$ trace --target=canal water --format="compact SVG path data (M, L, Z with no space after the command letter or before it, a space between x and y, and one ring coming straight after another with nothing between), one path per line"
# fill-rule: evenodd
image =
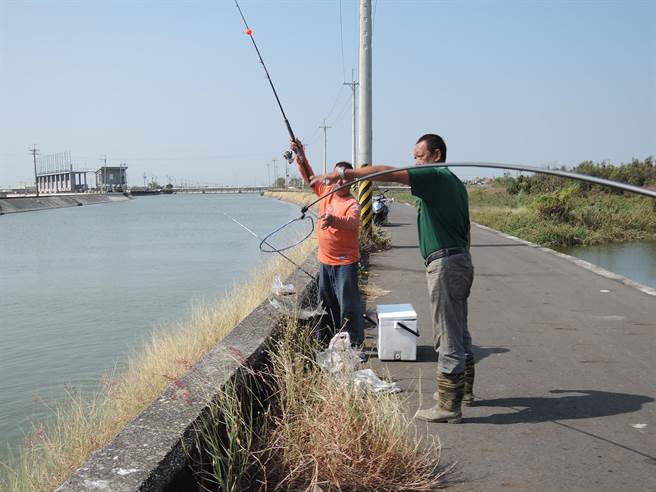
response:
M174 195L136 198L125 202L6 215L0 217L0 462L9 445L14 449L31 425L50 415L44 402L63 398L69 385L81 390L97 388L102 375L125 363L126 356L142 346L154 329L188 317L194 304L211 303L223 297L233 284L246 278L272 256L258 251L259 242L222 214L230 214L262 236L299 212L298 206L250 194L234 195Z
M222 214L232 215L262 236L299 212L298 206L254 195L237 195L176 195L138 198L125 202L0 216L0 437L0 462L9 445L15 448L31 425L50 415L43 401L62 398L68 386L80 389L96 389L102 376L125 362L127 355L139 349L154 329L188 317L194 304L215 302L235 283L247 277L272 256L259 252L258 241ZM656 289L656 241L570 249L565 252Z
M581 246L567 249L562 252L582 259L607 270L621 275L649 287L656 288L656 240L632 243L620 243L592 246Z

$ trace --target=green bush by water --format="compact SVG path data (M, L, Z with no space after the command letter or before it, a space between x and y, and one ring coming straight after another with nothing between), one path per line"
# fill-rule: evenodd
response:
M602 187L573 181L554 176L535 174L537 175L512 177L508 175L495 179L491 187L470 186L468 190L470 201L470 216L473 221L532 242L556 249L573 246L656 239L656 201L651 198L622 193ZM641 161L635 160L626 165L616 166L605 163L597 164L587 161L574 168L573 171L642 186L656 186L656 168L651 157ZM415 199L409 192L393 192L388 195L401 202L414 203Z

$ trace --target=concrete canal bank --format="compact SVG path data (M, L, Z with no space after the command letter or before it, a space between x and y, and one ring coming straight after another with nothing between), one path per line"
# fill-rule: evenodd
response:
M71 194L69 195L64 195L32 197L6 198L0 198L0 215L4 214L52 209L59 208L89 205L129 200L130 198L122 194Z
M134 419L108 444L99 450L56 490L64 492L105 490L114 492L141 491L168 491L197 490L198 486L191 472L189 450L193 449L196 427L209 412L209 405L225 385L234 380L245 367L254 367L264 362L266 346L276 331L277 321L284 315L265 300L183 376L177 379ZM314 303L316 283L305 274L297 271L284 280L285 284L293 284L298 294L295 298L299 305ZM309 272L318 272L317 260L312 256L301 266Z

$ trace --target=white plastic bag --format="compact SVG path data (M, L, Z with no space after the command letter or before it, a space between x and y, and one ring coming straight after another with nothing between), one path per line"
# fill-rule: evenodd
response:
M389 393L397 393L402 391L400 387L395 383L390 383L382 380L376 376L372 369L366 369L358 370L361 362L358 352L351 347L350 337L348 333L344 332L340 332L331 339L327 350L317 353L316 357L318 365L324 370L332 374L340 380L353 382L357 386L374 392Z
M273 295L288 295L295 294L295 289L293 284L283 284L281 280L279 275L276 275L273 283L272 290Z
M333 337L330 342L327 350L317 353L317 362L322 369L327 371L332 374L345 373L351 373L359 367L360 361L359 357L355 350L351 348L350 335L346 332L340 332Z
M372 369L363 369L354 372L351 376L351 379L354 383L357 386L372 390L377 393L397 393L402 391L396 382L387 382L382 380L374 373Z

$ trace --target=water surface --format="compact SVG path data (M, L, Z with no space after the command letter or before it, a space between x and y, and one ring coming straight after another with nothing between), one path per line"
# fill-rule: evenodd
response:
M619 243L591 246L579 246L561 251L575 256L608 270L650 287L656 288L656 241L644 241L633 243Z
M222 297L233 284L247 277L272 255L259 252L258 241L222 214L227 212L262 236L299 212L298 206L254 195L176 195L138 198L125 202L6 215L0 217L0 402L0 458L7 444L16 445L30 425L49 415L43 401L62 398L68 385L82 389L96 388L103 374L124 363L127 355L140 347L154 328L188 317L193 303L213 302Z

